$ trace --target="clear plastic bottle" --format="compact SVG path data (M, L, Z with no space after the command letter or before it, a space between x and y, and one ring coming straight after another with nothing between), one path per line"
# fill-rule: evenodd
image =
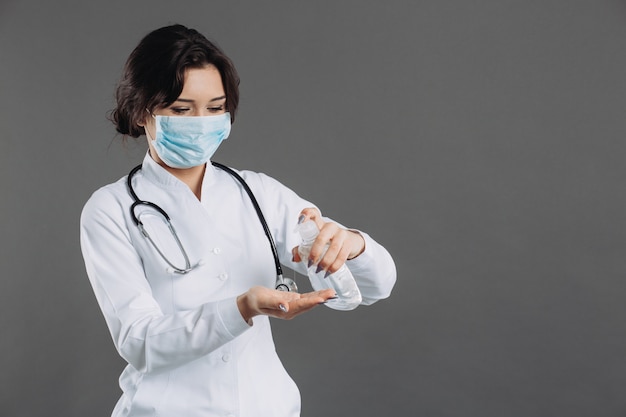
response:
M326 272L323 270L316 274L317 265L314 264L307 268L308 276L314 290L334 289L338 298L330 300L325 304L329 307L338 310L351 310L357 307L362 301L362 297L355 280L351 272L345 264L338 270L325 278ZM303 262L307 264L312 245L319 233L319 230L314 222L310 220L299 224L296 229L300 233L302 240L298 249L299 254ZM327 245L323 253L328 249Z

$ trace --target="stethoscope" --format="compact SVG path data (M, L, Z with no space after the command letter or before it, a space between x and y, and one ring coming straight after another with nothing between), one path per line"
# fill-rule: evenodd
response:
M179 238L168 214L160 207L154 203L148 201L140 200L134 190L132 184L132 177L141 169L142 165L138 165L130 171L127 177L127 186L130 194L135 201L130 208L130 212L132 219L143 235L164 261L171 267L174 272L185 275L199 265L192 266L186 251ZM184 258L185 262L185 267L181 268L174 265L157 246L134 211L139 206L147 206L152 208L162 215ZM275 289L282 291L298 291L295 281L289 278L284 278L276 247L270 231L257 200L249 187L245 181L240 175L230 168L217 162L210 162L214 166L227 172L241 184L248 195L255 209L271 247L276 270L276 276Z

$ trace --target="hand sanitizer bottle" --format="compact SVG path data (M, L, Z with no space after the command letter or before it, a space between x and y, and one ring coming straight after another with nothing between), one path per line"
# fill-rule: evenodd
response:
M326 271L321 271L316 273L317 265L314 264L307 268L307 273L312 285L313 289L317 291L330 288L335 290L338 298L327 301L326 305L331 308L338 310L351 310L356 308L362 301L362 297L355 280L351 272L345 264L341 266L339 270L325 277ZM307 264L312 245L319 233L317 226L313 221L310 220L299 224L296 229L302 237L302 241L298 249L299 254L303 262ZM322 255L327 251L329 245L327 245Z

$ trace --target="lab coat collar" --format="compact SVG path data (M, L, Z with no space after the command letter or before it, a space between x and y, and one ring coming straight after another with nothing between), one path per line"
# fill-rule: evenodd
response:
M148 151L145 156L142 165L142 172L145 177L152 182L161 186L170 188L187 187L187 185L181 181L153 160ZM206 167L203 179L203 187L211 184L215 181L216 169L209 161Z

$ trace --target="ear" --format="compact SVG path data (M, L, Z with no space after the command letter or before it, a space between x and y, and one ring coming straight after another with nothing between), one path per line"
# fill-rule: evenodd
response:
M137 126L139 126L145 128L147 123L148 117L151 117L151 114L148 109L146 109L146 113L142 119L137 122Z

